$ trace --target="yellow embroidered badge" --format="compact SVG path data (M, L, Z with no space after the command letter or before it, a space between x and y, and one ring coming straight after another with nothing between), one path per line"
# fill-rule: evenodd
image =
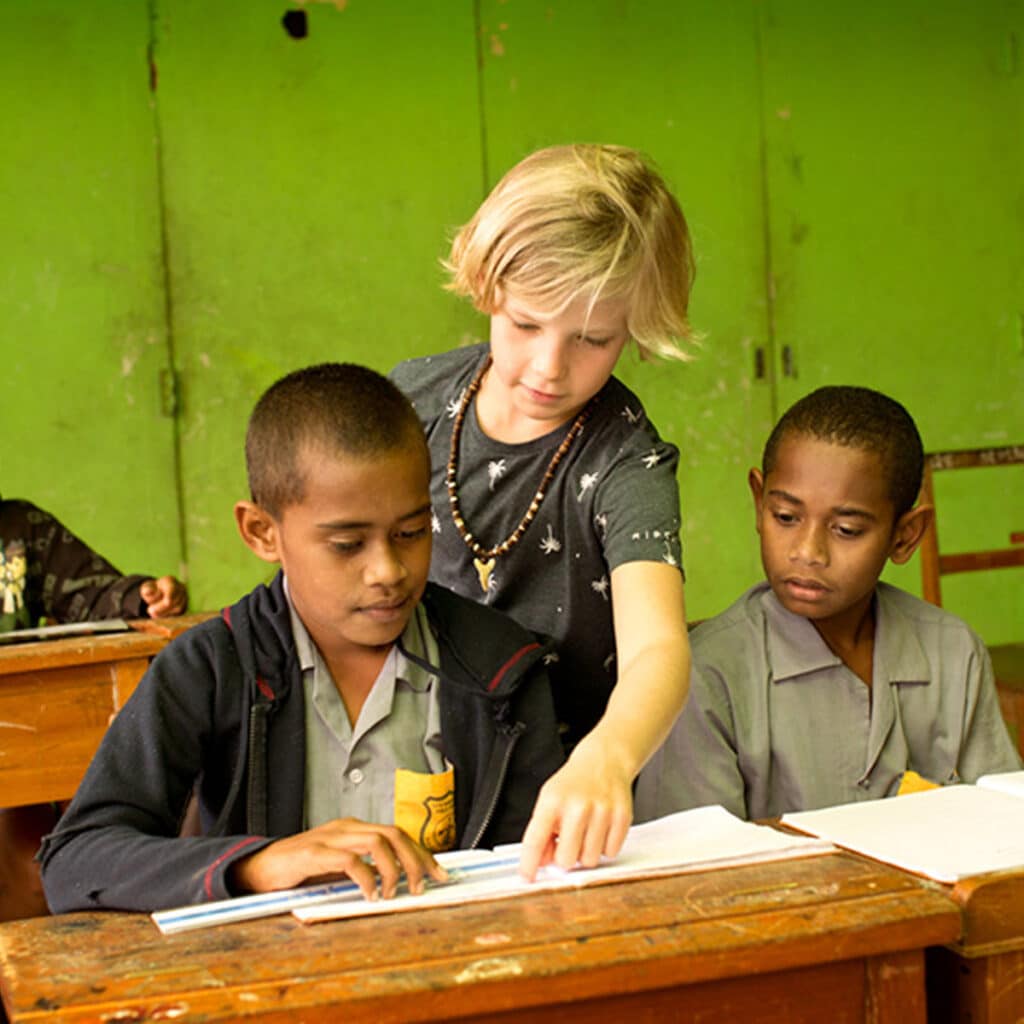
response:
M438 773L424 773L401 769L395 770L394 801L394 823L425 848L434 853L452 849L456 841L454 793L454 770L450 766L446 771Z

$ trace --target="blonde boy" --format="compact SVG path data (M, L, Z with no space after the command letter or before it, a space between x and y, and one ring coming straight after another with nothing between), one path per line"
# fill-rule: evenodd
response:
M552 667L555 700L570 760L544 787L524 839L523 874L532 878L538 865L552 859L564 868L616 854L632 818L632 780L663 738L685 699L689 669L679 531L676 447L662 440L636 396L612 375L623 349L633 343L642 357L685 358L681 343L693 337L686 317L694 267L687 222L661 177L636 151L611 145L574 145L540 150L511 169L454 239L448 264L452 289L490 318L490 343L400 364L393 372L424 422L435 466L430 489L435 511L432 578L469 597L507 611L527 627L554 635L559 660Z

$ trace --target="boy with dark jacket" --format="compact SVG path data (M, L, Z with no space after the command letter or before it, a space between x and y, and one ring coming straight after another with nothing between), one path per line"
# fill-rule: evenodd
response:
M252 500L236 504L235 518L244 541L261 559L282 564L276 579L167 646L112 725L66 815L40 851L45 892L54 912L102 908L152 910L347 875L370 897L392 896L403 873L412 892L445 874L430 852L520 840L541 785L563 758L544 663L548 648L509 618L427 583L432 529L429 457L417 415L396 387L375 372L353 365L327 364L294 372L270 387L250 417L246 453ZM180 822L193 789L199 800L202 836L178 838Z

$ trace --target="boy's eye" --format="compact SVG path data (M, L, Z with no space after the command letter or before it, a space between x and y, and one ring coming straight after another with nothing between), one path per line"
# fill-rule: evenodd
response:
M597 337L589 335L585 335L582 339L586 344L600 348L605 347L612 341L612 337Z
M426 535L428 531L428 526L422 526L399 531L397 535L399 540L406 541L414 541L420 539Z
M777 510L772 514L776 521L783 525L790 525L796 521L796 516L790 512L782 510Z
M329 542L332 549L340 553L351 553L357 551L361 545L361 541L357 540L333 540Z
M843 524L837 524L836 531L840 537L852 539L861 536L863 532L861 528Z
M513 324L518 330L526 332L532 332L538 330L538 325L530 322L520 321L515 321L514 319Z

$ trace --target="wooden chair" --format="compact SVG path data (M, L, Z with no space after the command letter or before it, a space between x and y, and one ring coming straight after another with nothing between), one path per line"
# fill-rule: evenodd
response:
M991 550L960 553L942 553L939 546L938 525L941 517L936 505L936 514L922 541L921 554L923 597L930 602L941 607L941 578L949 574L1024 566L1024 521L1021 530L1011 532L1008 547ZM1002 713L1023 757L1024 755L1024 642L989 646ZM980 467L998 467L1024 464L1024 445L980 449L934 452L926 454L922 498L924 502L935 505L933 476L935 472ZM1024 507L1019 512L1024 517Z

